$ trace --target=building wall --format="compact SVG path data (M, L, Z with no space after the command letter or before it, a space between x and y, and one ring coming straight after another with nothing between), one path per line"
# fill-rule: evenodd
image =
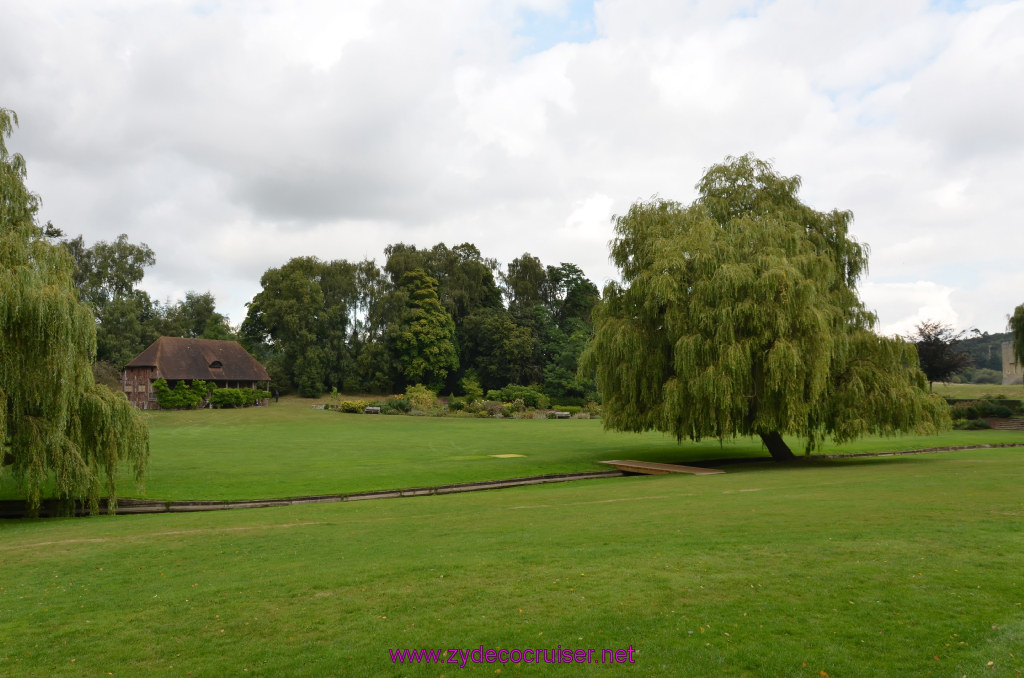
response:
M1012 342L1003 342L1001 347L1002 349L1002 368L1003 378L1002 383L1005 385L1017 385L1024 384L1024 369L1022 369L1022 365L1018 364L1014 355Z
M140 409L159 409L156 392L152 383L161 376L155 367L135 367L133 368L126 368L122 376L122 389L130 402ZM266 390L270 385L265 382L234 380L213 380L217 388L246 388ZM168 381L168 385L172 390L176 385L178 380ZM262 404L267 405L270 401L263 399Z
M158 409L155 392L151 383L159 376L155 367L135 367L126 369L122 377L122 388L129 401L140 409Z

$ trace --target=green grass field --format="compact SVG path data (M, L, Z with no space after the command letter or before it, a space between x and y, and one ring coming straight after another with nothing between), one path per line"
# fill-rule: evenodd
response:
M968 399L994 397L1001 398L1024 399L1024 385L1004 385L935 383L934 392L948 398L964 398Z
M677 444L674 438L657 433L638 435L604 431L598 420L512 420L353 415L311 409L310 401L295 398L267 408L144 413L151 431L151 463L144 494L126 472L119 481L120 496L167 500L244 500L381 490L561 473L609 470L598 461L619 458L666 462L682 462L723 458L768 456L759 440L741 439ZM1024 432L954 431L930 437L867 438L848 445L826 448L827 453L872 452L1006 442L1024 442ZM18 498L20 492L9 476L0 476L0 499ZM799 454L805 442L791 438L791 447ZM494 458L493 454L520 454L513 458Z
M134 675L159 676L459 676L464 675L811 676L1012 676L1024 671L1024 541L1024 469L1018 449L999 449L886 458L819 462L795 468L743 464L725 475L632 477L456 495L228 512L6 522L0 525L0 674L23 676ZM393 665L388 648L478 648L636 648L634 665Z
M818 459L788 467L756 462L728 465L726 475L617 478L454 495L194 514L0 521L0 675L291 676L621 676L1014 676L1024 671L1024 607L1024 447L877 458ZM426 485L605 468L596 461L616 457L677 461L765 455L758 444L746 440L677 445L671 437L606 433L598 421L490 420L344 415L310 409L308 401L288 400L269 408L227 411L147 413L154 447L147 497L166 499L277 497ZM389 648L635 648L635 663L607 665L392 664ZM1024 441L1024 432L975 431L924 438L867 439L829 452L852 452ZM489 457L500 452L525 455L508 460Z

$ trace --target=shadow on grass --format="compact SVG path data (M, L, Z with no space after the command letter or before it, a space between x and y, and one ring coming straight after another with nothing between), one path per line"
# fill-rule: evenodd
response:
M820 456L799 457L791 462L776 462L770 457L737 457L700 460L688 460L684 462L669 462L704 468L719 468L731 474L755 472L778 471L782 472L803 469L820 469L833 468L837 469L888 464L914 464L935 462L934 453L914 453L912 454L889 454L873 456L838 458L828 458Z

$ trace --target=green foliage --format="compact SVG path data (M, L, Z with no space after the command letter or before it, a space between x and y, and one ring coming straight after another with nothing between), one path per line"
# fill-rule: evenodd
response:
M412 408L412 403L402 394L389 396L385 401L384 406L390 412L405 414L410 412Z
M535 335L530 328L518 324L510 313L503 309L484 309L464 319L459 337L460 349L466 366L470 366L477 379L477 387L494 388L510 381L518 381L531 372L539 349Z
M437 397L435 392L422 384L418 384L410 387L406 390L404 400L410 405L410 409L426 412L433 408Z
M999 370L983 368L972 371L970 383L981 384L1002 384L1002 376Z
M193 380L190 384L186 384L185 380L179 380L175 385L175 389L170 389L165 379L161 378L154 381L153 386L157 394L157 401L161 409L194 409L208 397L215 389L215 384L206 382L202 380Z
M452 396L453 397L449 397L447 406L450 411L456 412L461 411L466 409L467 403L466 399Z
M184 299L166 308L164 312L162 335L169 336L225 340L233 340L237 338L228 323L228 318L216 311L214 295L210 292L200 293L193 291L187 291Z
M605 427L628 431L663 430L681 439L759 435L775 458L793 457L779 434L793 433L807 438L809 452L827 435L843 442L870 433L888 434L909 430L932 431L949 425L947 407L940 398L929 396L912 347L901 340L879 337L872 331L875 320L858 299L855 285L867 266L866 249L847 235L852 214L840 211L818 212L798 201L799 177L782 177L767 163L746 155L710 168L698 185L699 197L690 207L659 199L634 204L625 216L617 217L611 257L622 274L622 284L610 283L595 313L596 333L584 356L582 371L594 371L603 398Z
M952 404L951 413L952 419L966 419L971 420L981 418L1008 418L1013 416L1021 410L1022 402L1014 400L1002 400L990 398L971 401L957 401Z
M343 400L336 405L336 409L343 413L347 413L364 414L366 407L381 405L377 402L368 400Z
M515 384L509 384L500 389L487 391L487 396L489 400L506 402L510 403L520 399L526 408L534 408L547 409L550 405L550 399L536 386L522 386Z
M483 390L475 372L468 371L460 381L460 386L468 402L472 402L483 397Z
M438 282L421 269L416 269L403 275L400 281L395 302L401 309L399 320L388 330L387 343L406 383L424 383L436 390L442 387L449 372L458 368L458 356L454 345L455 329L451 316L441 307L437 293Z
M52 479L56 498L68 501L84 500L95 513L103 493L116 508L116 477L119 464L130 463L139 482L144 478L149 452L149 435L140 414L124 396L94 382L91 366L96 354L96 322L88 306L79 302L72 281L74 266L67 250L46 240L55 229L35 223L40 199L25 187L26 166L22 155L9 153L6 142L18 120L12 111L0 108L0 329L0 468L10 470L24 492L30 512L39 510L43 486Z
M210 395L210 404L214 409L227 408L249 407L257 405L263 400L268 399L271 395L269 392L257 389L239 388L215 388Z
M358 346L354 345L350 337L370 330L361 322L372 297L379 290L375 283L380 274L373 262L352 263L342 260L326 262L314 257L296 257L281 267L267 270L261 279L262 290L253 298L241 330L247 348L266 361L277 362L284 374L275 380L275 385L282 388L293 385L303 397L319 397L329 386L342 387L348 378L356 374L358 367ZM356 380L354 386L363 386L362 380Z
M979 418L973 419L959 419L955 421L954 428L958 430L981 430L990 429L991 427L989 423L983 419Z
M1001 383L1002 357L1002 343L1013 339L1012 333L990 333L972 329L970 336L962 340L961 347L970 354L975 368L993 370L999 374L1001 381L993 383Z
M966 332L955 332L950 326L940 322L926 320L917 325L913 334L907 338L916 346L921 369L930 383L936 381L948 381L951 376L962 371L970 366L972 362L971 353L960 348Z
M155 264L154 252L144 243L130 243L126 234L120 234L114 242L98 241L88 248L82 236L62 243L74 261L74 282L80 298L94 310L97 323L97 356L99 360L111 363L120 369L156 338L168 332L161 308L153 302L147 293L137 287L143 278L145 269Z
M1024 304L1016 307L1013 314L1008 317L1008 326L1013 335L1014 353L1015 358L1018 364L1024 363Z

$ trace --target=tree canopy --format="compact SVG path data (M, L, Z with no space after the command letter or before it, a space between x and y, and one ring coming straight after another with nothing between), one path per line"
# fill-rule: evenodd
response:
M47 241L47 234L55 231L35 223L40 200L25 187L26 166L23 157L9 152L5 143L17 121L13 112L0 108L0 455L3 467L10 469L25 489L29 511L39 511L43 485L52 477L58 499L87 501L92 512L98 511L100 495L104 492L116 508L115 480L120 462L131 462L141 482L148 457L148 432L138 413L124 396L94 382L90 365L96 353L96 332L94 316L89 307L78 300L73 284L74 265L66 249Z
M1009 328L1013 335L1014 353L1015 358L1019 364L1024 362L1024 304L1016 307L1013 314L1008 319Z
M935 381L947 381L949 377L972 365L973 360L969 352L959 348L966 332L956 332L948 325L937 321L925 320L916 326L914 334L907 338L916 345L921 368L930 384Z
M407 384L425 384L435 391L444 384L449 372L458 368L458 358L454 342L455 336L455 326L450 314L442 308L438 295L438 282L421 269L415 269L402 275L397 288L396 302L401 310L398 321L389 328L387 343Z
M941 399L928 395L913 346L900 339L881 337L872 332L876 319L860 302L854 286L867 267L867 248L849 236L850 211L817 212L797 199L800 177L783 177L768 163L745 154L711 167L697 185L698 199L689 206L658 198L634 204L625 215L616 218L611 254L623 281L609 284L595 312L595 336L584 355L582 370L593 370L603 399L605 427L627 431L662 430L680 439L758 435L776 460L793 458L781 434L803 435L811 452L826 434L840 442L869 433L928 430L948 425L948 409Z

